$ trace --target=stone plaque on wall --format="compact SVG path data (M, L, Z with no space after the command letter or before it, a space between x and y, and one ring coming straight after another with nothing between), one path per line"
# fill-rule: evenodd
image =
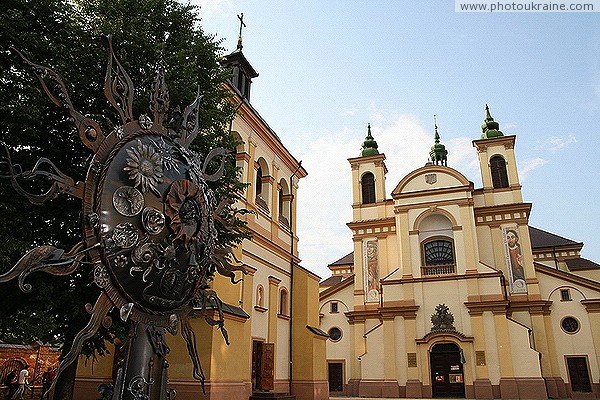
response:
M486 364L486 360L485 351L476 351L476 365L479 366L485 366Z
M409 367L417 367L417 357L416 353L407 353L408 368Z

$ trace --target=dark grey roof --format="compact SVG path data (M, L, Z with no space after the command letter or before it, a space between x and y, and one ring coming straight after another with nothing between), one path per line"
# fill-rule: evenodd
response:
M330 264L329 265L329 266L342 265L346 265L353 264L354 262L354 253L352 252L334 262Z
M322 287L329 287L334 286L338 284L343 280L343 276L339 275L334 275L322 281L318 284Z
M327 337L328 339L329 335L328 334L319 328L308 325L306 325L306 328L314 334L319 335L317 336Z
M583 270L600 269L600 265L590 260L583 258L577 258L573 259L569 259L565 260L566 263L570 271Z
M532 247L534 249L539 248L543 248L565 246L582 245L582 243L571 240L546 231L530 226L529 225L529 230Z
M240 307L232 305L225 303L222 304L222 309L224 313L243 318L247 319L251 317L249 315Z
M234 64L238 64L246 73L250 78L255 78L259 75L249 62L240 49L236 49L236 50L229 54L224 57L224 63L223 61L224 66L228 66Z

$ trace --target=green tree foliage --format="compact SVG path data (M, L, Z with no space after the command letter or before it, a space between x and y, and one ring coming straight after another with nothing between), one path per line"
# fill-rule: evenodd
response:
M51 159L61 171L77 180L84 180L91 153L81 143L67 112L53 105L43 91L30 69L10 48L14 47L35 63L51 67L65 83L75 109L97 120L106 134L121 122L103 95L107 53L106 35L112 34L115 54L131 77L136 89L134 116L149 114L150 89L158 59L163 56L167 66L166 79L169 89L171 110L179 106L182 110L194 100L199 86L203 96L200 112L201 133L191 147L203 154L213 147L223 147L233 150L236 144L226 130L234 112L225 83L229 73L220 67L219 58L223 50L216 39L203 33L196 7L173 0L3 0L0 5L0 140L9 147L13 161L28 169L42 156ZM93 283L90 268L80 267L78 273L68 277L56 277L44 274L34 274L28 278L34 289L28 294L21 293L15 281L0 286L0 341L28 343L37 340L69 348L74 335L87 323L88 318L83 305L94 302L100 292ZM0 272L7 272L31 247L48 244L67 250L82 239L81 201L62 195L39 206L30 204L16 193L7 180L0 180ZM110 331L102 328L83 350L88 355L106 352L105 342L113 340L119 324L114 324ZM232 197L241 188L234 163L227 163L225 180L217 189L220 196ZM244 226L241 222L233 232L221 232L221 244L240 242L245 236Z

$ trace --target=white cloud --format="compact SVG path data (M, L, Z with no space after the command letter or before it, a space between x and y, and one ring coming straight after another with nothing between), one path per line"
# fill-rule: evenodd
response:
M570 134L567 138L562 137L552 136L548 141L548 145L549 145L548 149L553 152L560 150L566 146L572 143L576 143L577 141L574 135Z
M347 158L358 156L360 148L361 138L349 136L348 129L340 133L325 135L309 144L300 154L304 167L308 172L308 176L300 181L300 188L298 194L298 222L299 250L303 266L323 277L327 277L331 274L325 266L352 251L352 243L351 234L345 223L352 220L351 177L351 170Z
M349 110L344 110L339 113L339 116L344 117L350 117L355 115L356 113L356 109L347 109Z
M448 166L449 166L461 172L468 179L474 183L476 187L481 187L481 175L479 165L479 161L477 153L472 144L472 138L468 137L459 137L448 140L448 143L445 143L449 153L448 156Z
M548 163L548 161L539 157L535 157L537 158L533 158L523 161L519 169L519 177L521 182L525 181L531 172L539 168Z
M308 145L298 154L309 175L301 180L298 198L298 235L300 239L299 249L303 266L323 277L331 275L327 265L345 255L353 250L351 233L346 224L352 220L351 169L347 159L359 155L361 143L366 135L366 126L362 132L350 132L347 128L343 132L324 135ZM433 133L427 131L416 117L409 115L402 115L388 125L372 124L372 133L379 146L379 150L387 155L386 163L389 172L386 178L387 197L402 178L411 171L425 164L433 141Z

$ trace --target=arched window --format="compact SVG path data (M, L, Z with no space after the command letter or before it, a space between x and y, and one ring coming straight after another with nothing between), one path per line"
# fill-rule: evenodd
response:
M288 310L288 293L286 289L282 288L280 291L279 313L281 315L289 315Z
M291 195L288 186L287 182L283 179L281 179L278 186L279 187L278 192L279 219L279 222L286 227L290 227L290 213Z
M366 172L363 176L361 180L362 196L362 203L367 204L376 203L375 190L375 182L374 175L370 172Z
M423 243L423 255L425 263L423 274L426 275L433 275L450 274L455 272L455 262L454 257L453 244L451 240L437 238Z
M261 157L259 157L255 164L256 172L256 178L254 183L255 189L255 202L260 210L268 214L270 213L270 209L272 205L271 184L269 174L269 166L265 159Z
M505 188L509 187L509 185L506 167L506 163L503 157L499 156L495 156L490 159L490 166L492 178L493 188Z
M263 175L262 168L259 164L256 174L255 187L255 193L257 198L261 195L262 191L262 179Z

